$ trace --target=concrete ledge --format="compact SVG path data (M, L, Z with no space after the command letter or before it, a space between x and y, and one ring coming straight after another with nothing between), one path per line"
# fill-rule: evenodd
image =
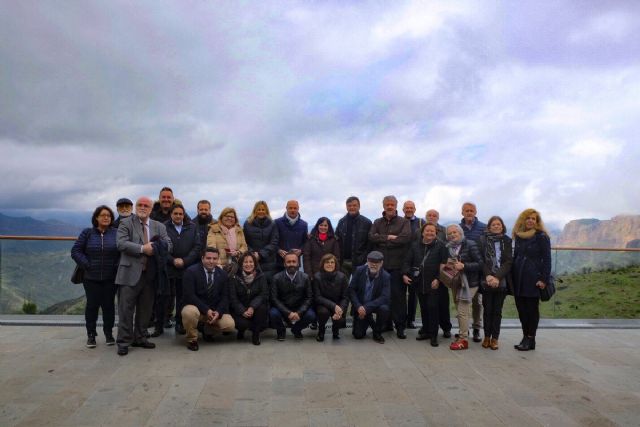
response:
M539 328L544 329L640 329L640 319L541 319ZM0 316L0 325L5 326L69 326L76 327L85 326L84 315L14 315L6 314ZM502 328L511 329L520 329L520 324L518 319L503 319L502 324ZM455 318L451 320L455 331L457 322ZM102 326L101 318L99 318L98 325ZM350 319L348 319L348 326L352 325ZM416 322L416 326L421 326L421 322Z

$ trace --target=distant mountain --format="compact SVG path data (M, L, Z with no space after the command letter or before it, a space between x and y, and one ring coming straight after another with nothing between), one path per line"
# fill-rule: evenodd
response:
M0 212L0 235L15 235L62 236L77 236L83 228L75 225L68 224L58 220L52 220L40 221L28 216L24 217L14 217L5 215Z
M618 215L609 220L587 219L580 219L571 221L566 224L556 243L559 246L575 246L582 247L589 246L605 248L620 248L633 247L638 244L634 241L640 239L640 215Z

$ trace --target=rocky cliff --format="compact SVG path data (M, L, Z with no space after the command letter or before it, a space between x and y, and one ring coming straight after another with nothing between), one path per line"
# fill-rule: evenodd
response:
M640 238L640 215L618 215L609 220L587 219L574 220L567 223L557 240L556 245L561 246L576 246L580 247L589 246L607 248L618 248L633 247Z

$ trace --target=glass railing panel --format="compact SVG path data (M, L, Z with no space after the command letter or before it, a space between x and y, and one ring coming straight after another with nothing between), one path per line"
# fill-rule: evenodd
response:
M83 312L84 306L84 291L82 285L73 284L69 281L75 265L70 256L70 250L74 241L40 240L2 240L0 242L0 314L16 314L35 311L40 314L79 314Z

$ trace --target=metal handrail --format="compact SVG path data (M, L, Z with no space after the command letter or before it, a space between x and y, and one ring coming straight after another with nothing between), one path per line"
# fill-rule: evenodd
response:
M45 241L73 241L77 240L77 237L61 236L28 236L6 235L0 235L0 240L9 240L32 241L36 241L40 240Z

